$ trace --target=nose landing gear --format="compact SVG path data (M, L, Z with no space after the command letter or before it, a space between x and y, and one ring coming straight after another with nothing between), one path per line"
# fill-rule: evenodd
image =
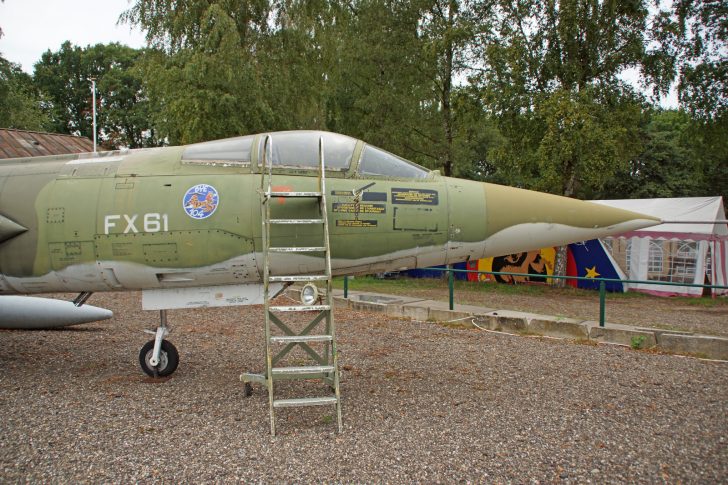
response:
M166 310L160 310L160 325L155 332L148 331L155 334L155 339L149 341L140 349L139 359L140 365L143 371L148 375L155 378L170 376L176 369L179 362L179 355L177 350L173 344L163 338L170 334L167 325L167 317Z

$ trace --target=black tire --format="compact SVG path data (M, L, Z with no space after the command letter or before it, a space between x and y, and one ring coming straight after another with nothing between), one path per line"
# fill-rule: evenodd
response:
M149 362L152 356L155 341L150 339L141 349L139 355L139 360L142 370L148 375L152 377L165 377L171 375L176 369L179 363L179 355L177 350L173 344L166 340L162 340L160 352L160 361L158 366L154 367Z

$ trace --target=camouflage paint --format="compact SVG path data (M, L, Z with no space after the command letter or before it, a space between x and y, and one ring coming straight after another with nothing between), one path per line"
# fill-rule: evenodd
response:
M260 281L261 261L260 179L254 154L252 164L196 163L181 160L184 147L163 148L110 153L95 158L75 155L0 161L0 216L28 230L0 242L0 293L190 287ZM327 176L327 196L333 264L336 274L348 274L427 266L488 256L489 238L513 230L521 237L535 229L564 227L591 230L608 227L613 233L653 224L654 218L540 193L444 177L433 171L423 180L356 175L357 158L365 144L358 142L351 168L346 173L334 172ZM182 202L188 190L200 183L215 187L220 201L213 214L197 220L186 213ZM280 245L319 246L320 231L315 227L282 225L275 228L275 242ZM272 185L298 191L315 190L315 171L280 169L274 176ZM288 199L273 203L273 217L300 218L312 217L310 201ZM295 254L281 258L280 269L292 274L309 272L321 264L320 258Z

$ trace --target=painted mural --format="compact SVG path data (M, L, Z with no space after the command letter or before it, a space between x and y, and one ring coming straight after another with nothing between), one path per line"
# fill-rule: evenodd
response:
M547 277L553 274L555 257L555 248L549 247L534 251L517 253L493 258L486 258L468 263L468 269L474 270L513 273L523 273L524 276L477 274L469 274L468 279L472 281L495 282L508 284L525 283L546 283L551 281ZM527 274L544 276L526 276Z

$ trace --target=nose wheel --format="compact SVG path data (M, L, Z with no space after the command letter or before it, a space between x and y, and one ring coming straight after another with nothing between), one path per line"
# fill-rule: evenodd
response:
M148 375L152 377L165 377L171 375L177 368L179 361L179 355L175 346L167 340L162 340L159 353L158 361L155 366L153 363L155 340L150 340L140 349L139 359L140 365L143 371Z
M167 315L166 310L160 310L160 325L155 332L144 330L155 335L154 339L147 342L140 351L139 356L140 365L143 371L148 375L155 378L170 376L176 369L179 362L179 355L177 350L173 344L164 339L169 333L167 325Z

